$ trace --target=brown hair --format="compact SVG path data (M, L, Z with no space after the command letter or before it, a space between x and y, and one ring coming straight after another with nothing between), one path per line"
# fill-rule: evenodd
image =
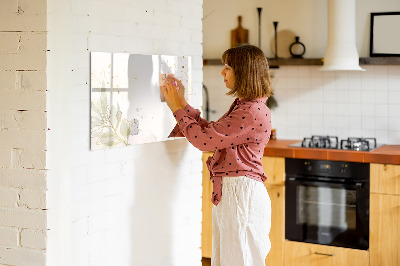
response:
M262 97L268 97L273 95L269 70L268 62L262 50L255 46L251 45L241 45L234 48L231 48L225 51L222 56L222 62L233 69L235 77L235 81L234 88L229 91L226 95L233 95L242 98L250 98L252 99Z

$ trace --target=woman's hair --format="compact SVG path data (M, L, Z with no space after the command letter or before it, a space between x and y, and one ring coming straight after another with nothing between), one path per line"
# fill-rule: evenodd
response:
M242 98L250 98L252 99L262 97L268 97L274 94L271 87L271 80L269 70L268 62L262 50L255 46L251 45L241 45L234 48L229 49L224 52L222 56L222 62L233 69L235 77L235 81L234 88L229 91L226 95L233 95Z

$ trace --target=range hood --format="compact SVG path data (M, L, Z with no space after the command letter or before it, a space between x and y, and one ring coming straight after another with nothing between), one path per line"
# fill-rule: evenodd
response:
M328 0L328 40L327 47L325 52L323 65L319 70L326 71L334 71L347 70L366 71L359 66L359 57L356 46L356 21L355 17L356 13L355 6L356 8L355 0Z

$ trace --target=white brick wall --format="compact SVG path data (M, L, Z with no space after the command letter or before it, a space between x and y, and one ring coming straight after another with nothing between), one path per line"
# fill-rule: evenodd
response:
M45 265L45 249L47 217L46 206L46 132L47 128L46 115L46 51L47 47L46 20L46 1L21 1L6 0L0 2L0 138L0 265Z
M48 190L47 197L49 213L48 217L47 264L60 266L81 265L175 265L201 265L201 178L202 174L201 153L189 145L186 140L177 140L98 151L89 151L90 127L89 51L182 55L192 56L194 64L193 105L197 107L201 106L202 62L202 0L107 0L101 1L69 0L65 1L48 1L48 63L47 74L48 100L47 104L48 118L47 146Z

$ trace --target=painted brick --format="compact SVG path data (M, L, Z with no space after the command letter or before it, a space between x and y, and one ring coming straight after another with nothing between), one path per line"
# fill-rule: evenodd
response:
M21 245L22 247L38 249L46 249L46 235L45 231L33 230L23 229L21 232Z
M23 15L28 14L46 14L47 8L47 1L43 0L33 1L35 2L28 0L20 0L18 1L20 4L20 9L23 10Z
M0 152L0 169L10 168L11 166L11 154L10 150L1 149Z
M17 206L18 198L18 190L14 188L2 187L0 187L0 207L4 207L13 208Z
M16 13L9 13L1 14L0 27L0 31L42 31L42 32L46 31L47 26L46 21L46 14L25 14L19 15L15 12Z
M18 229L14 228L12 228L0 227L0 246L15 247L19 246L18 245L19 233ZM1 259L0 262L1 264Z
M0 81L1 79L0 86L0 90L5 90L3 89L10 90L15 89L16 80L15 71L2 71L1 67L0 70Z
M44 92L24 91L0 91L0 109L10 110L36 110L45 111L46 107L46 95Z
M46 265L46 260L45 253L41 251L23 249L15 248L10 248L0 247L0 256L1 260L0 263L7 265L7 266L12 265L22 265L37 266L41 266Z
M35 189L46 189L46 170L28 169L24 169L8 169L4 170L0 169L0 185L5 186L18 188Z
M16 13L18 10L18 1L12 0L2 0L1 5L0 14L2 15L8 13Z
M11 148L20 149L25 149L40 150L46 147L46 131L22 131L11 129L6 130L0 130L0 139L4 140L4 144L1 146L5 149L13 149Z
M23 149L21 155L21 165L23 168L44 169L46 168L46 151L42 150L40 151Z
M15 227L32 229L45 230L46 228L46 212L41 210L29 210L22 208L8 209L0 208L0 226L11 227L11 226Z
M17 89L24 90L45 91L47 86L46 82L46 72L44 71L16 71L15 74L15 81L16 79L15 88Z
M19 43L20 38L20 34L15 32L0 32L0 41L1 39L0 46L0 54L14 54L19 52L19 47L20 41Z
M0 111L0 128L15 129L20 129L41 130L46 130L47 123L47 113L42 111L26 111L8 110Z
M46 68L46 51L41 52L26 54L0 54L0 70L40 70L44 71Z
M44 190L38 190L22 189L20 193L20 200L19 202L20 206L24 206L29 208L32 209L45 209L46 207L46 191Z

